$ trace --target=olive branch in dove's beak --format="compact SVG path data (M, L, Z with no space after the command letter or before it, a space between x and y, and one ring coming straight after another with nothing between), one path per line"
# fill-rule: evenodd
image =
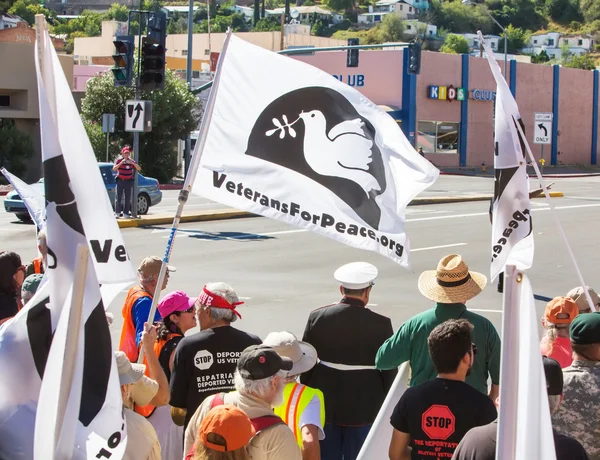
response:
M278 132L279 132L279 138L284 140L286 133L286 129L288 130L289 134L292 138L296 138L296 131L291 127L300 120L300 116L294 121L290 123L285 113L282 117L283 122L280 122L278 118L273 118L272 121L275 127L276 128L266 131L265 135L269 137Z

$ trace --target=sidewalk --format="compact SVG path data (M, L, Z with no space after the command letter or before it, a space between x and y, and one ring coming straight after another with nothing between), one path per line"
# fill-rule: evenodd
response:
M180 222L183 223L220 220L232 219L236 218L259 217L258 215L245 211L241 211L230 208L228 209L215 210L190 213L184 213L181 218ZM118 219L117 221L120 228L126 228L143 227L155 225L167 225L173 223L174 215L161 214L140 216L138 219ZM489 201L492 199L492 194L482 194L484 195L464 196L449 196L439 197L417 198L410 203L409 206L420 205L440 204L466 202ZM564 197L563 192L551 191L549 195L553 198ZM542 196L534 198L544 198Z
M543 178L566 178L589 177L600 176L600 166L581 165L561 166L545 166L542 172ZM482 177L494 177L495 169L491 166L486 166L486 171L482 172L482 167L440 168L441 174L444 175L471 176ZM528 166L527 172L531 178L535 178L536 174L533 166Z

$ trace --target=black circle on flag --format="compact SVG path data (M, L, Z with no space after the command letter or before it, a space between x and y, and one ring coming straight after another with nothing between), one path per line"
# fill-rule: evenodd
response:
M379 229L381 210L375 199L386 190L385 170L380 149L376 142L376 129L369 120L361 116L351 102L340 93L330 88L322 87L306 87L286 93L269 104L256 119L248 141L247 154L292 170L309 178L330 190L353 209L362 220L375 229Z

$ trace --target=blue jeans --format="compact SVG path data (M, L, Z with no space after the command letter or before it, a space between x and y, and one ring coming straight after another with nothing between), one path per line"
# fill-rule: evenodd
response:
M372 425L358 426L359 427L350 426L342 426L330 424L326 424L324 428L325 435L325 439L320 441L321 455L321 460L356 460L358 455Z

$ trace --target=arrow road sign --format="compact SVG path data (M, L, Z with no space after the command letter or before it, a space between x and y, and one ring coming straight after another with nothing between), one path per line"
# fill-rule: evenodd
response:
M536 121L534 127L534 144L551 144L552 126L552 121Z
M544 136L547 137L548 133L548 131L546 127L545 127L543 123L540 123L538 126L538 128L544 131Z
M146 123L146 101L127 100L126 103L125 126L125 130L128 132L144 132Z

